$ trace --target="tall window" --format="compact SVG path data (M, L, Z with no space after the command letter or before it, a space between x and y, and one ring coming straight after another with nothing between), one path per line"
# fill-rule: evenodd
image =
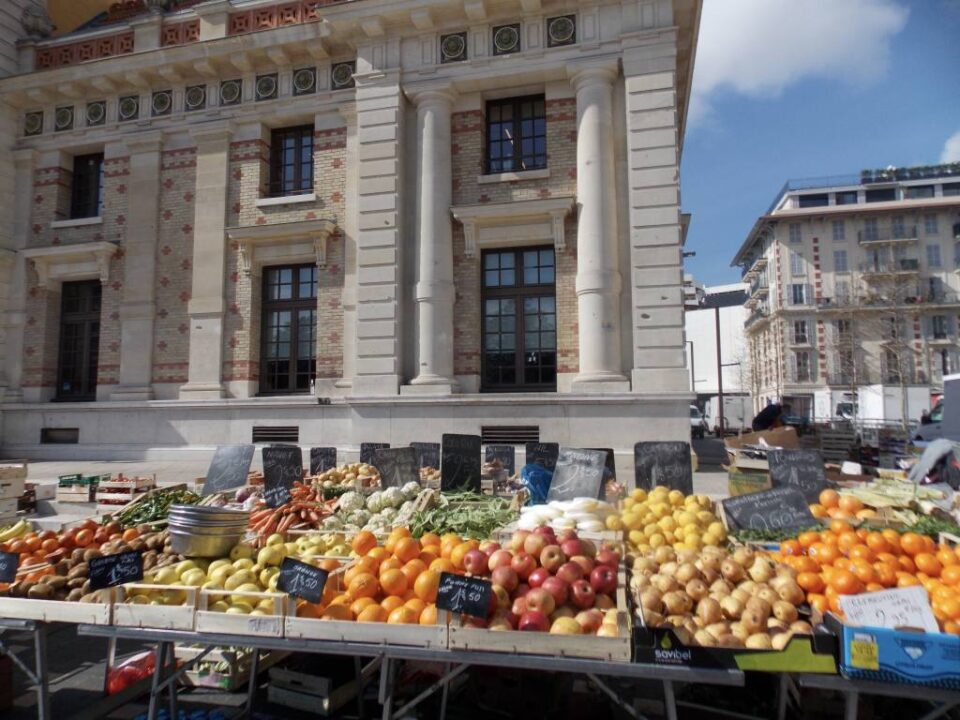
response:
M849 269L848 264L847 250L837 250L833 252L834 260L834 272L848 272Z
M805 267L802 255L795 251L791 251L790 255L791 273L792 276L801 276L805 274Z
M272 131L270 154L270 173L269 192L271 196L285 196L309 193L313 191L313 172L314 164L313 151L314 129L312 125L279 129Z
M839 319L834 322L835 324L837 339L841 341L846 341L850 339L851 335L851 321L846 319Z
M487 107L487 173L512 172L545 168L547 164L545 98L541 95L488 102Z
M926 246L926 255L928 267L933 268L940 268L942 264L941 255L941 250L940 245L932 244Z
M71 197L71 212L70 217L75 219L96 217L100 216L102 206L103 188L103 153L75 156L74 161Z
M894 238L901 238L905 237L905 229L904 218L901 216L896 216L891 219L891 233Z
M864 240L875 240L879 239L878 227L876 218L869 218L864 221Z
M924 216L924 221L925 233L928 235L934 235L938 234L938 218L936 214L928 214Z
M807 325L807 321L803 320L799 320L793 322L793 338L794 344L798 344L802 345L808 343Z
M836 302L839 304L846 304L850 302L851 298L851 289L849 281L835 281L835 288Z
M834 241L841 241L845 239L845 222L842 220L834 220L832 223L832 236Z
M790 305L806 305L808 301L808 296L807 285L803 284L793 284L789 286L790 290Z
M789 226L789 241L792 243L797 243L801 242L802 238L802 231L800 223L791 223Z
M63 401L95 401L96 395L100 324L101 296L101 285L99 281L64 282L62 286L58 370L57 399Z
M935 315L930 317L931 331L931 338L937 340L945 340L948 336L948 321L947 316L941 315Z
M482 388L487 391L544 390L551 391L556 389L557 363L557 338L554 252L552 248L486 251L483 256L483 323Z
M315 265L268 267L264 273L262 308L263 312L261 362L261 394L273 394L307 392L316 374L316 321L317 299L317 269Z
M807 382L813 379L812 374L811 355L809 351L799 351L794 354L796 372L795 373L795 378L797 382Z

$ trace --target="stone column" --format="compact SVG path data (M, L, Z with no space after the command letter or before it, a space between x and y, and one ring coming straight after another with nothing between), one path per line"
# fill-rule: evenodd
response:
M155 270L158 241L161 156L163 142L162 133L153 133L128 141L130 175L127 185L129 227L133 230L128 234L125 244L123 301L120 309L121 339L119 383L111 396L111 400L143 401L153 399L152 370L155 313Z
M449 89L429 89L416 94L418 120L417 133L419 155L418 174L419 179L417 231L418 243L418 272L416 290L418 321L418 374L404 392L420 394L450 394L455 388L453 355L454 335L453 309L454 301L451 204L452 198L451 119L454 96Z
M572 383L573 392L619 392L629 390L628 381L621 372L620 306L621 276L618 269L616 186L613 138L613 83L617 76L616 63L605 62L572 67L569 73L576 93L578 122L577 141L577 198L579 206L576 289L578 300L579 348L579 373Z
M342 378L335 383L335 387L343 392L352 388L356 369L357 339L357 269L358 249L357 245L358 231L357 205L358 183L357 111L354 106L340 107L340 113L347 122L344 220L341 232L344 249L344 281L341 303L343 309Z
M192 293L187 307L190 318L190 337L188 382L180 389L180 399L213 399L223 397L225 393L222 381L223 333L225 301L226 247L225 227L227 210L229 153L232 129L226 122L213 127L199 128L191 132L197 146Z

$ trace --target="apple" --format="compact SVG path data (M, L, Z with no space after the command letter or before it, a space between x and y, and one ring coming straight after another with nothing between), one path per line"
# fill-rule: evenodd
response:
M614 569L606 565L599 565L590 573L590 583L595 592L600 593L612 593L616 591L617 585L617 575Z
M531 588L527 583L520 583L512 594L515 599L524 597L528 593Z
M539 557L540 565L552 574L556 572L566 561L566 557L558 545L548 545L542 551Z
M595 561L590 557L586 555L576 555L570 558L570 562L574 562L581 568L582 576L587 577L591 573L595 566Z
M602 624L603 620L603 612L597 609L586 609L580 611L575 617L585 634L595 634Z
M491 597L494 601L496 611L505 610L511 607L511 600L509 592L504 586L497 584L493 584Z
M556 576L568 583L571 583L583 577L583 570L579 564L569 561L561 565L556 572Z
M596 632L596 635L600 637L619 637L618 626L604 622Z
M526 598L520 597L514 600L511 606L511 614L518 616L522 616L527 610Z
M532 588L540 587L547 578L551 577L551 573L544 568L540 567L531 572L527 580L528 584Z
M531 533L529 530L517 530L512 535L508 543L508 549L514 553L516 553L522 550L526 539Z
M620 562L620 554L611 550L603 549L597 552L595 560L598 565L604 565L616 570Z
M541 589L545 590L552 595L556 606L559 607L565 604L569 595L569 584L558 577L548 577L541 586Z
M574 538L571 539L563 540L560 544L562 550L568 558L584 554L583 544L581 540Z
M557 607L553 613L549 617L551 623L557 619L561 617L565 617L572 618L575 616L575 610L566 605L561 607Z
M496 551L501 547L499 543L491 540L486 540L481 542L478 548L479 550L489 557Z
M593 608L595 603L596 593L587 579L577 579L571 586L571 601L573 605L581 609Z
M464 557L463 564L464 568L469 575L484 575L488 573L488 559L486 555L477 548L466 553Z
M582 629L580 624L576 619L569 617L560 617L554 621L550 628L550 634L577 635L582 634Z
M508 593L512 593L519 586L519 578L517 572L507 564L506 566L500 566L494 569L491 574L491 580L496 585L502 586Z
M615 609L615 604L613 600L608 594L598 593L595 599L594 607L601 610L608 610Z
M487 620L484 618L477 618L468 616L464 616L464 622L463 620L464 627L469 627L483 629L487 628Z
M527 631L546 632L550 626L548 616L540 611L526 611L520 618L518 625L518 630L523 631Z
M491 553L488 559L488 568L492 573L497 567L504 566L509 567L513 556L510 551L502 549L497 549Z
M491 618L488 627L488 629L492 631L509 631L513 630L513 625L508 615L499 611Z
M558 544L562 544L569 540L574 540L578 539L578 536L576 530L572 528L566 528L561 530L557 536Z
M521 552L514 555L511 561L511 566L516 572L520 579L525 581L536 567L536 561L533 555L526 552Z
M548 544L556 544L556 536L555 532L553 528L547 525L541 525L534 530L534 533L543 536L548 539Z
M535 557L539 557L541 552L548 544L547 538L539 534L533 533L528 535L523 546L523 551Z
M583 546L583 554L591 558L595 558L597 551L596 545L592 541L588 539L580 539Z
M527 611L538 611L548 616L555 610L556 604L554 596L542 587L531 589L524 598L526 603Z

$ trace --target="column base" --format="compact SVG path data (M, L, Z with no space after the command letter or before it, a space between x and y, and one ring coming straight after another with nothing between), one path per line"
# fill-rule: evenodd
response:
M399 394L400 382L400 375L391 374L389 375L358 375L353 378L351 397L381 397L396 396Z
M405 385L400 388L400 396L447 396L459 393L459 388L455 381L449 381L426 384L415 384Z
M690 374L686 368L633 368L632 373L632 392L640 394L657 394L667 392L689 392L692 398L696 396L690 388Z
M110 401L147 401L155 399L155 395L152 386L120 386L111 393Z
M225 397L225 391L222 385L216 384L189 383L181 387L179 394L179 400L202 400L221 399Z
M595 372L593 373L580 373L572 380L570 392L588 394L606 394L625 393L630 391L630 384L625 376L612 372Z

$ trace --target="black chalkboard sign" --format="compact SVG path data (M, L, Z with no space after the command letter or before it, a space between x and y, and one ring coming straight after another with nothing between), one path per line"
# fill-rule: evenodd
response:
M772 487L793 487L800 491L808 503L817 503L819 494L828 487L824 467L824 461L819 451L811 449L772 449L767 452Z
M791 487L781 487L775 489L727 498L721 501L728 525L741 529L764 530L797 530L817 526L817 520L812 516L807 502L800 491Z
M615 454L613 448L589 448L592 450L598 450L606 453L605 469L603 481L605 483L616 478Z
M576 498L597 498L603 483L606 451L566 448L561 447L547 497L548 501L564 501Z
M481 489L481 449L482 441L479 435L443 434L442 439L441 478L441 491L470 491L479 493Z
M377 450L388 448L390 447L389 443L361 443L360 450L360 463L373 464L374 455Z
M282 562L277 587L282 591L293 597L299 597L311 603L320 603L329 572L300 561L287 557Z
M253 445L240 445L236 446L221 446L217 448L208 470L203 487L203 494L208 495L234 488L242 487L247 484L250 466L254 455L255 449Z
M19 554L15 553L0 552L0 582L8 583L12 583L16 580L16 575L19 563Z
M657 486L663 486L681 491L685 495L693 494L692 464L689 444L685 442L640 442L635 445L635 480L637 489L650 490Z
M126 583L139 581L143 579L143 556L141 551L129 551L91 559L88 564L89 568L88 576L93 590L116 586Z
M419 455L417 450L412 447L378 449L374 456L373 464L380 473L380 482L382 487L401 487L407 483L412 482L419 483Z
M485 452L484 458L486 463L495 460L499 460L508 474L512 476L516 471L515 447L512 445L486 445Z
M295 482L303 480L303 463L301 447L286 445L269 446L262 449L262 457L264 480L264 498L268 507L278 507L288 502L291 497L291 490Z
M435 470L439 469L441 460L440 455L442 446L438 443L413 442L409 446L417 450L419 457L419 468L431 468Z
M530 442L526 444L525 453L525 464L540 464L552 472L555 468L559 452L559 443L538 443Z
M453 613L469 615L473 617L486 618L489 613L492 590L492 584L486 580L443 572L440 576L439 585L436 600L436 608Z
M316 447L310 449L310 475L317 475L336 467L337 463L337 449L334 447Z

